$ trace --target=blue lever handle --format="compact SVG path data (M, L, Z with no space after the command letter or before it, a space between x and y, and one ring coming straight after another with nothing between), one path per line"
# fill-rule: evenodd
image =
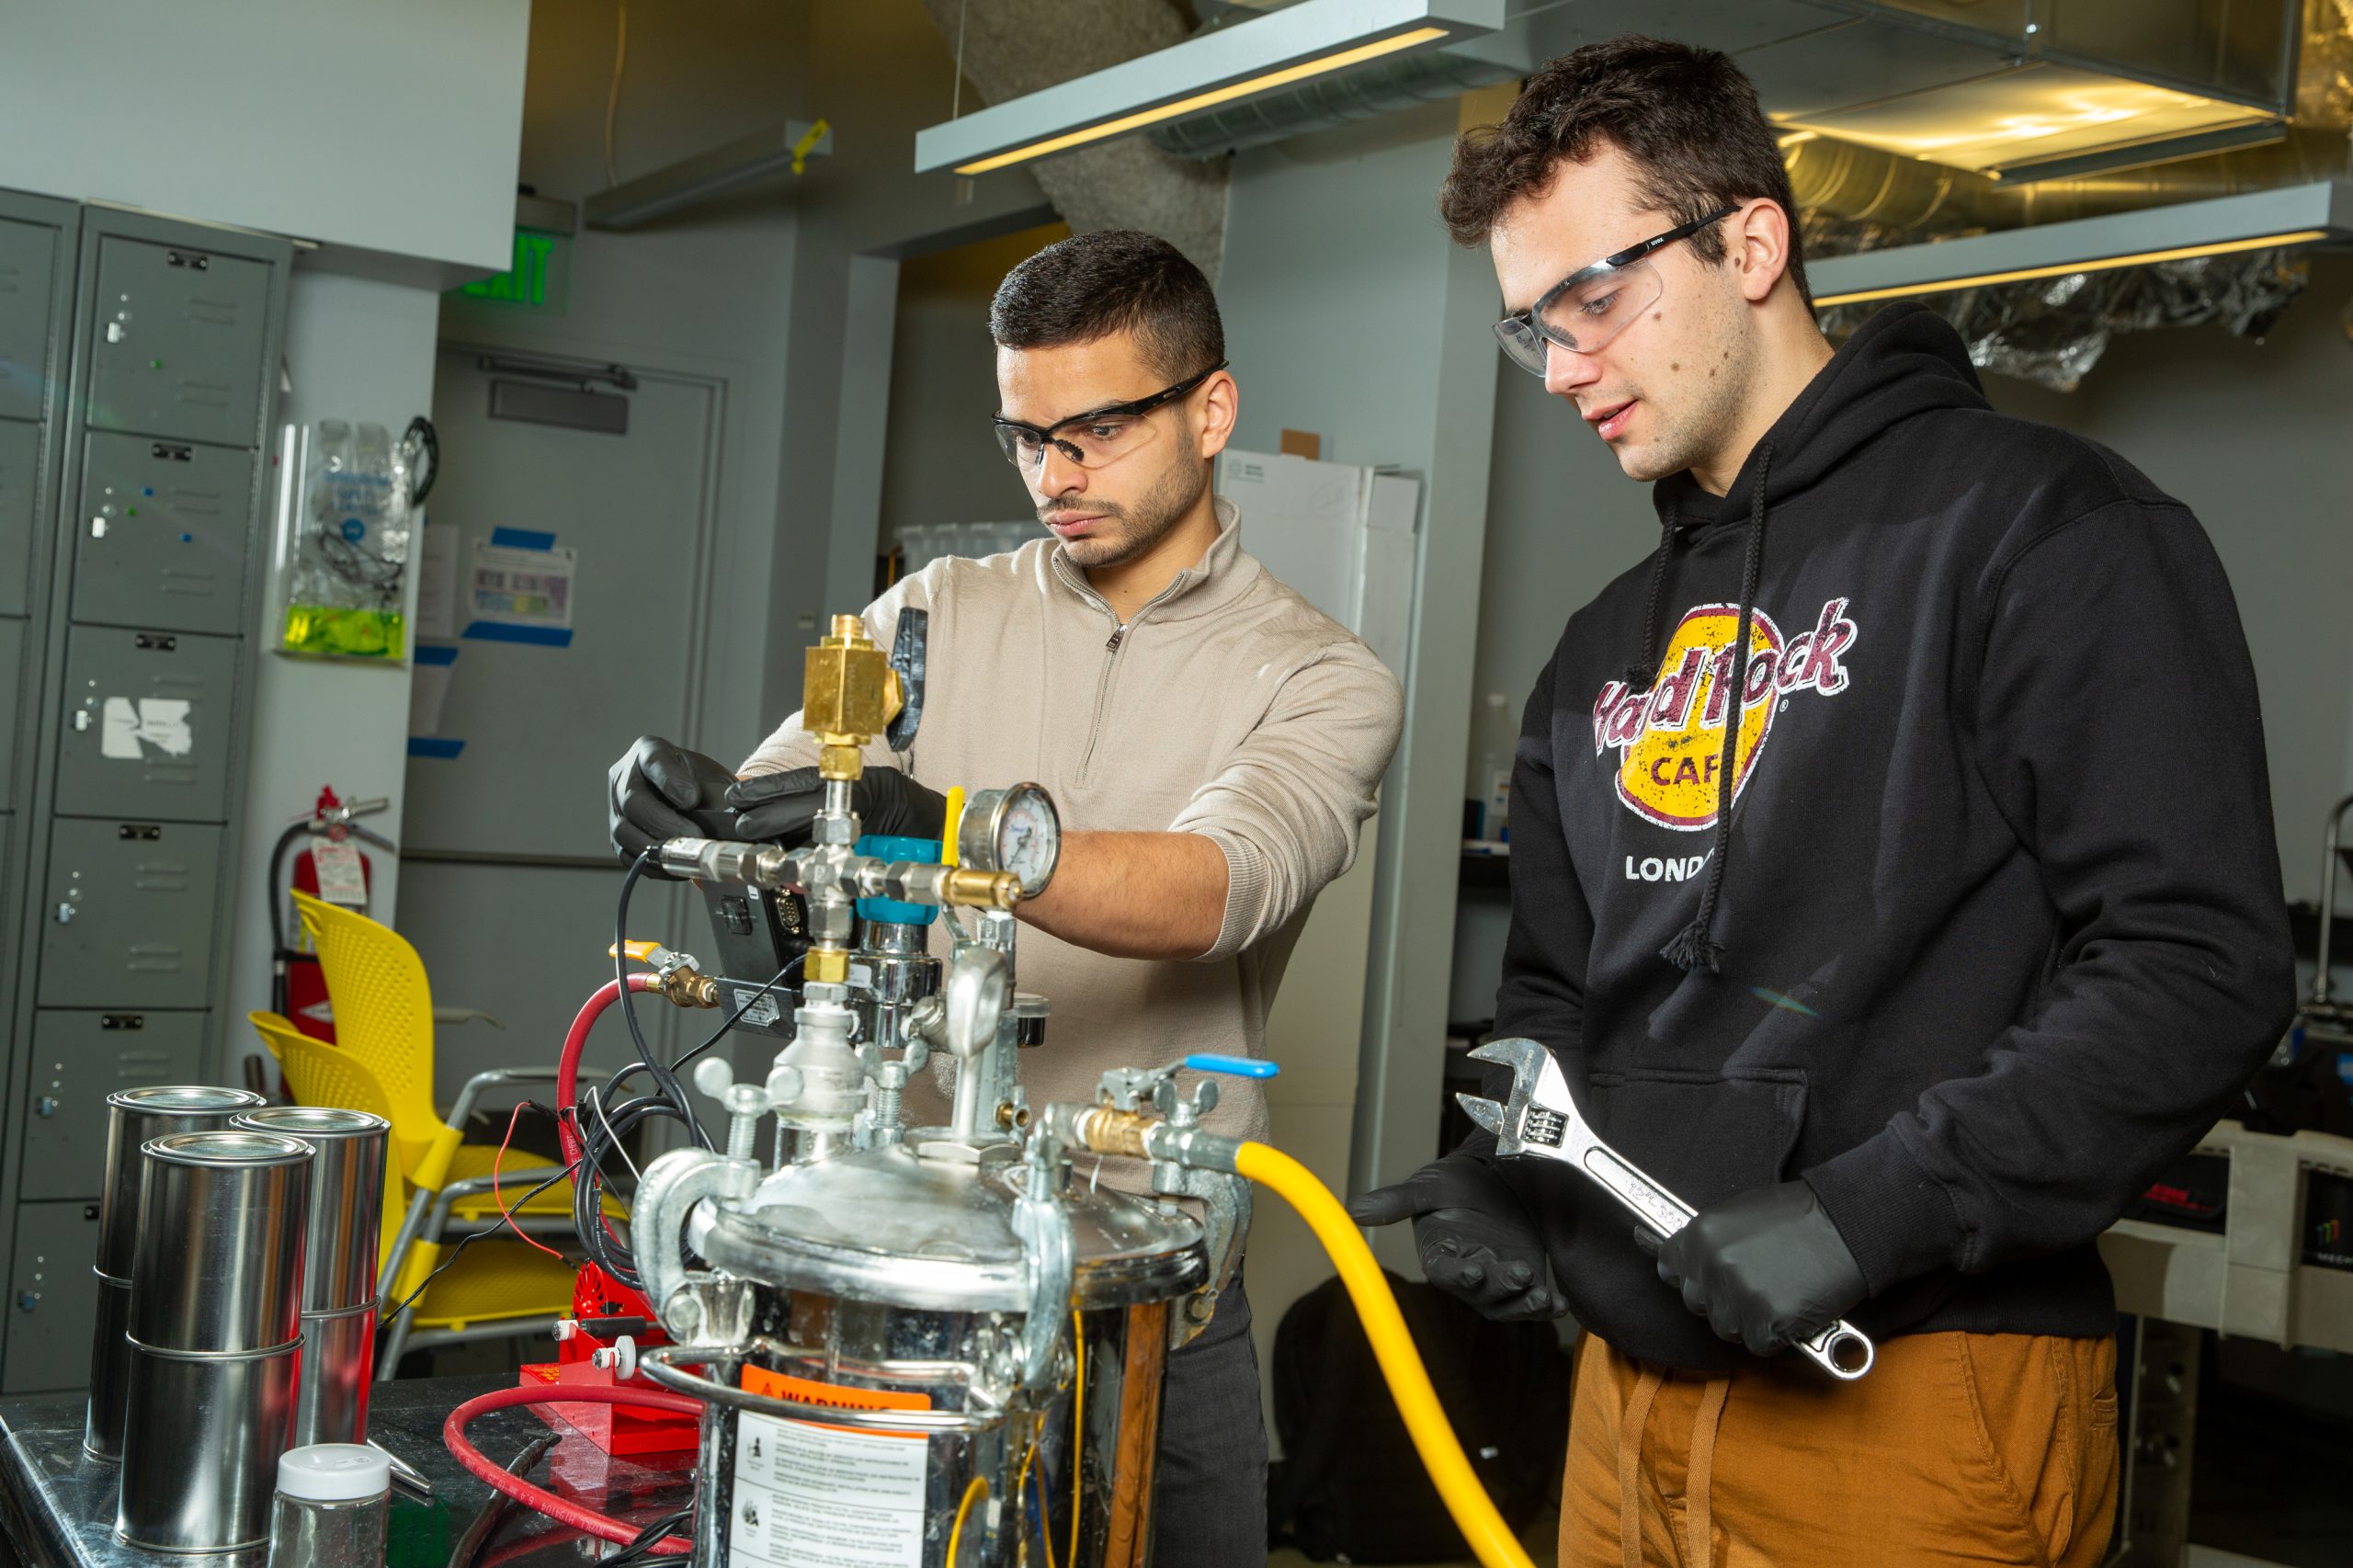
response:
M1198 1052L1188 1055L1182 1063L1185 1067L1198 1072L1215 1073L1252 1079L1267 1079L1278 1075L1280 1067L1275 1062L1219 1053Z

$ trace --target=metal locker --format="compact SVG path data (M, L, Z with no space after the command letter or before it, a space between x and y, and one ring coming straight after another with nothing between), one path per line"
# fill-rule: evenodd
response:
M199 1082L208 1013L117 1010L113 1011L41 1011L35 1016L28 1100L24 1111L20 1198L27 1199L95 1199L100 1195L108 1126L107 1095L124 1088Z
M0 419L38 420L41 415L50 351L51 313L58 231L48 225L0 219Z
M0 813L16 809L15 790L16 744L25 665L24 644L28 624L21 619L0 619ZM5 882L0 882L0 898L12 892Z
M243 594L252 541L254 456L245 450L134 436L92 433L86 443L81 515L76 520L73 616L78 621L234 635L243 630Z
M6 1371L0 1392L11 1395L85 1387L90 1363L90 1338L97 1307L97 1288L93 1269L98 1235L97 1201L25 1203L17 1207L6 1341Z
M223 828L144 821L60 820L52 822L47 893L40 907L42 930L36 999L40 1006L125 1009L204 1008L210 983Z
M57 764L55 810L59 815L137 817L183 821L224 821L239 640L178 632L76 626L69 633L65 665L64 720Z
M18 616L29 614L28 586L35 523L35 496L41 426L0 417L0 616Z
M257 445L265 387L262 359L267 335L271 267L264 263L196 248L109 236L101 240L92 319L76 330L91 334L89 426L244 448Z

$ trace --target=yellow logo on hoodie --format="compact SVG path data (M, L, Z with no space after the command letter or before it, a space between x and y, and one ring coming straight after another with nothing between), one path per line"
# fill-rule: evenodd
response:
M1842 657L1856 642L1859 628L1846 617L1847 598L1826 601L1813 629L1788 639L1762 608L1751 608L1749 651L1731 791L1719 790L1739 617L1737 604L1709 604L1688 609L1672 633L1647 691L1608 680L1597 697L1592 715L1597 756L1613 747L1620 754L1614 788L1622 804L1656 825L1688 832L1713 827L1720 798L1745 790L1773 727L1782 697L1804 687L1833 697L1850 684Z

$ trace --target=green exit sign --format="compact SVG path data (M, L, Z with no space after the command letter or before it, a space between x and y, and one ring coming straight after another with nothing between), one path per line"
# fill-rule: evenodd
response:
M569 235L517 228L515 234L512 266L506 272L465 284L454 292L464 297L562 314L566 311L572 241Z

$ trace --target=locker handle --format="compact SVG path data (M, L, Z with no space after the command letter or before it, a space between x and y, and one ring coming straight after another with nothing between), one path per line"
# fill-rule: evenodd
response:
M56 923L62 926L71 924L75 915L74 906L69 903L61 902L57 906L54 916Z
M55 1096L42 1096L36 1100L33 1108L37 1116L45 1119L51 1117L59 1108L60 1102Z
M76 710L74 715L74 728L76 733L85 733L91 725L91 714L87 708Z

